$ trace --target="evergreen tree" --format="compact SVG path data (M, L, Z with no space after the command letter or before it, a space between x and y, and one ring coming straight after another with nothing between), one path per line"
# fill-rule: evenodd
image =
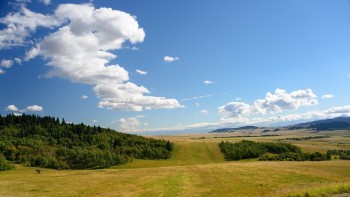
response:
M120 133L111 129L106 129L99 126L91 127L82 123L80 124L66 123L63 118L60 124L60 119L48 116L42 117L31 115L14 116L12 113L4 117L0 116L0 151L4 156L1 165L6 165L6 160L17 163L22 163L28 166L33 166L60 169L74 169L103 168L126 163L133 158L144 159L168 159L173 146L169 141L152 139L134 135Z

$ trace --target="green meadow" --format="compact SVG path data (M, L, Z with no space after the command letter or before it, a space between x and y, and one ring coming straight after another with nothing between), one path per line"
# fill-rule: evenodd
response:
M35 172L36 168L24 167L18 164L14 170L0 172L0 196L288 196L330 196L345 193L350 193L350 161L334 159L330 161L310 162L263 162L255 160L225 161L217 144L222 141L240 141L247 138L230 136L230 134L204 134L202 135L165 136L156 137L174 141L174 150L170 159L166 160L138 160L134 159L131 163L107 169L93 170L61 170L41 169L40 175ZM350 139L346 131L328 133L308 133L304 132L284 133L280 136L262 137L249 137L248 140L261 141L279 141L288 142L300 146L304 152L318 151L324 152L330 149L350 149ZM286 138L306 137L312 135L330 135L330 138L294 141Z

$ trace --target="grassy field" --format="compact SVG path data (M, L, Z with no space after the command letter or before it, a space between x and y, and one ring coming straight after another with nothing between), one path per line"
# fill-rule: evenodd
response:
M131 163L109 169L93 170L59 170L42 169L42 174L37 174L34 169L17 165L16 170L0 172L0 196L294 196L298 195L305 196L326 196L335 193L344 193L350 191L350 161L337 160L317 162L261 162L254 160L250 160L231 162L225 161L217 145L221 141L239 141L243 139L227 135L205 135L168 136L158 137L172 140L175 144L175 149L171 158L167 160L135 160ZM314 135L329 135L325 133L317 134L294 133L290 135L267 137L250 137L249 140L260 141L274 141L279 140L296 144L302 147L303 151L325 151L329 149L350 149L350 138L344 137L347 132L338 132L329 138L300 141L287 140L286 138Z

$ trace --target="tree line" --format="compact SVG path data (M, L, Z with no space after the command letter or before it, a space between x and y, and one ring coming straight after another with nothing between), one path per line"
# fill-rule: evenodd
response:
M173 144L168 141L149 138L128 134L121 133L108 128L102 128L99 126L92 126L81 124L66 123L64 119L57 118L48 116L42 117L34 115L28 115L24 114L20 116L10 114L4 117L0 115L0 169L1 163L7 164L9 160L14 163L21 163L27 166L31 166L58 169L80 169L103 168L126 163L130 161L134 158L141 159L165 159L169 158L173 149Z
M339 156L339 159L346 160L350 160L350 150L329 150L328 149L327 154L338 156Z
M330 136L328 135L324 136L317 136L301 137L288 138L282 139L278 139L278 141L285 140L290 140L301 141L306 140L319 139L326 138L330 138Z
M277 142L279 143L265 142L257 142L245 140L237 143L225 142L222 141L219 145L221 151L224 155L226 160L236 160L257 158L261 161L315 161L330 160L331 158L331 153L323 154L318 152L312 153L302 153L300 147L287 143Z

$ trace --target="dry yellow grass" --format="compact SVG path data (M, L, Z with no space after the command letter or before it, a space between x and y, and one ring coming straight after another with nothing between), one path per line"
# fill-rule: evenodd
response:
M42 174L36 174L35 168L28 168L17 165L16 170L0 172L0 196L284 196L308 193L315 196L340 191L341 187L350 187L350 161L343 161L339 160L316 162L269 162L249 161L229 162L224 160L217 145L221 140L240 141L236 138L216 138L212 135L195 135L193 136L175 136L163 137L175 142L175 149L171 159L167 160L135 160L131 163L109 169L95 170L64 170L60 171L47 169L42 169ZM347 144L350 140L336 136L328 139L330 141L315 142L314 140L303 142L305 148L317 151L320 147L320 143L334 148L339 147L333 142L338 142L337 139ZM266 138L256 137L249 140L275 141L277 137Z

